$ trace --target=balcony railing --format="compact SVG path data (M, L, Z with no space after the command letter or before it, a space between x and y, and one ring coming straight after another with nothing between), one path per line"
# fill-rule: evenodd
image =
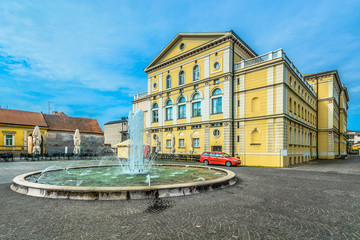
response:
M148 94L148 92L141 92L143 93L135 94L134 96L134 100L136 100L140 98L146 97Z
M255 65L261 63L272 60L277 58L281 58L284 59L296 74L314 95L316 95L314 89L307 82L303 77L299 70L296 67L290 60L282 49L278 49L278 50L270 52L266 54L242 61L234 64L234 69L236 70L241 69Z

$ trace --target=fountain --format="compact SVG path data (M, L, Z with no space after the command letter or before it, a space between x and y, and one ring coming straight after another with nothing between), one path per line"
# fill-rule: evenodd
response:
M236 183L236 178L234 173L228 170L206 166L171 164L154 164L152 157L144 157L143 134L144 112L138 111L134 114L129 114L129 121L128 125L130 138L130 146L129 157L126 162L116 158L117 164L107 165L100 164L96 166L72 167L61 168L54 166L48 168L42 171L33 172L20 175L14 178L11 189L16 192L32 196L40 197L64 199L89 200L120 200L157 198L189 195L229 186ZM80 135L75 133L74 138L75 147L80 145ZM173 134L172 139L172 153L175 145L175 137ZM159 140L157 138L157 152L161 149ZM114 155L109 158L115 159Z

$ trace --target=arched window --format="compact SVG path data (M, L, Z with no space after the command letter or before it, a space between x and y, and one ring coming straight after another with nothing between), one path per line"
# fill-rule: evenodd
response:
M166 88L171 88L171 77L169 74L166 78Z
M158 122L158 104L156 103L153 104L152 117L152 122Z
M185 82L185 74L183 70L182 69L179 73L179 85L183 85Z
M214 90L212 96L221 95L222 93L221 89L218 88Z
M222 113L222 99L221 95L222 93L221 89L218 88L214 90L212 96L212 114L221 113Z
M298 130L298 137L297 142L299 146L301 144L300 139L300 130Z
M198 93L193 96L193 100L196 100L201 98L200 94Z
M173 103L171 99L170 99L166 102L165 106L166 104L165 111L165 120L172 120L173 118L173 109L172 105Z
M293 109L294 113L294 117L296 117L296 108L297 106L295 100L294 103L294 111Z
M178 102L179 102L178 109L178 117L179 119L186 118L186 103L185 105L186 100L185 97L181 97Z
M201 97L199 93L197 93L193 96L192 101L193 99L192 106L192 116L195 117L201 116L201 103L200 99Z
M193 81L196 81L200 79L200 68L197 64L193 69Z
M251 112L254 113L259 112L260 110L260 106L259 99L258 97L254 97L251 101Z
M298 144L297 143L297 142L296 139L297 141L296 136L296 129L294 127L294 145Z
M289 102L289 109L291 115L292 109L292 100L290 97Z
M185 97L181 97L179 100L179 103L184 103L186 101Z

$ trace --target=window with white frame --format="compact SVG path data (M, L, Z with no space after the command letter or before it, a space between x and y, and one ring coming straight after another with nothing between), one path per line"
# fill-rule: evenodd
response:
M200 79L200 68L197 64L193 69L193 81L196 81Z
M195 148L199 148L200 146L199 142L199 138L194 138L193 141L193 147Z
M166 78L166 88L171 88L171 77L169 74Z
M219 89L214 90L212 94L212 114L221 113L222 113L222 93L221 89L217 88Z
M8 146L13 146L14 144L14 135L8 135L10 134L6 135L5 136L5 145Z
M158 122L158 105L156 102L153 106L152 115L152 122Z
M173 118L173 109L172 104L173 104L172 100L169 99L166 103L165 106L166 104L165 111L165 119L168 120L172 120Z
M197 93L193 96L192 111L192 116L194 117L201 116L201 106L200 95L201 94Z
M185 143L184 145L184 139L179 139L179 148L184 148L185 146L184 147Z
M166 148L171 148L171 140L166 140Z
M183 70L182 69L179 73L179 85L183 85L185 82L185 74Z
M186 105L185 103L186 101L184 97L181 97L179 100L178 113L178 117L179 119L186 118Z

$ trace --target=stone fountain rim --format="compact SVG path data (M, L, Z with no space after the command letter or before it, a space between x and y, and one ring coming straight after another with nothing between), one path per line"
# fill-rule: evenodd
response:
M26 173L15 177L10 188L16 192L37 197L56 198L64 198L86 200L95 200L99 198L95 197L83 197L74 197L77 193L80 195L84 193L89 193L97 195L103 195L110 194L112 195L111 200L119 200L125 198L123 197L117 199L116 195L120 193L132 194L143 195L143 197L137 196L136 199L147 198L156 198L160 197L158 191L162 191L162 196L167 197L186 195L190 195L198 192L190 193L188 191L193 192L193 189L211 189L235 184L236 180L236 176L235 173L229 170L215 167L192 165L174 164L153 164L153 166L187 167L198 168L209 168L226 173L226 175L217 179L201 181L202 182L193 182L176 184L172 184L149 186L116 187L97 187L75 186L70 186L50 185L30 182L24 179L32 175L41 173L43 170ZM100 166L94 165L85 166L69 167L68 169L90 168L99 167L113 167L119 165L104 165ZM58 191L58 192L67 193L68 197L57 197L51 194ZM172 189L177 189L179 193L169 193ZM62 168L48 170L51 171L59 171L64 169ZM127 196L126 199L130 199Z

